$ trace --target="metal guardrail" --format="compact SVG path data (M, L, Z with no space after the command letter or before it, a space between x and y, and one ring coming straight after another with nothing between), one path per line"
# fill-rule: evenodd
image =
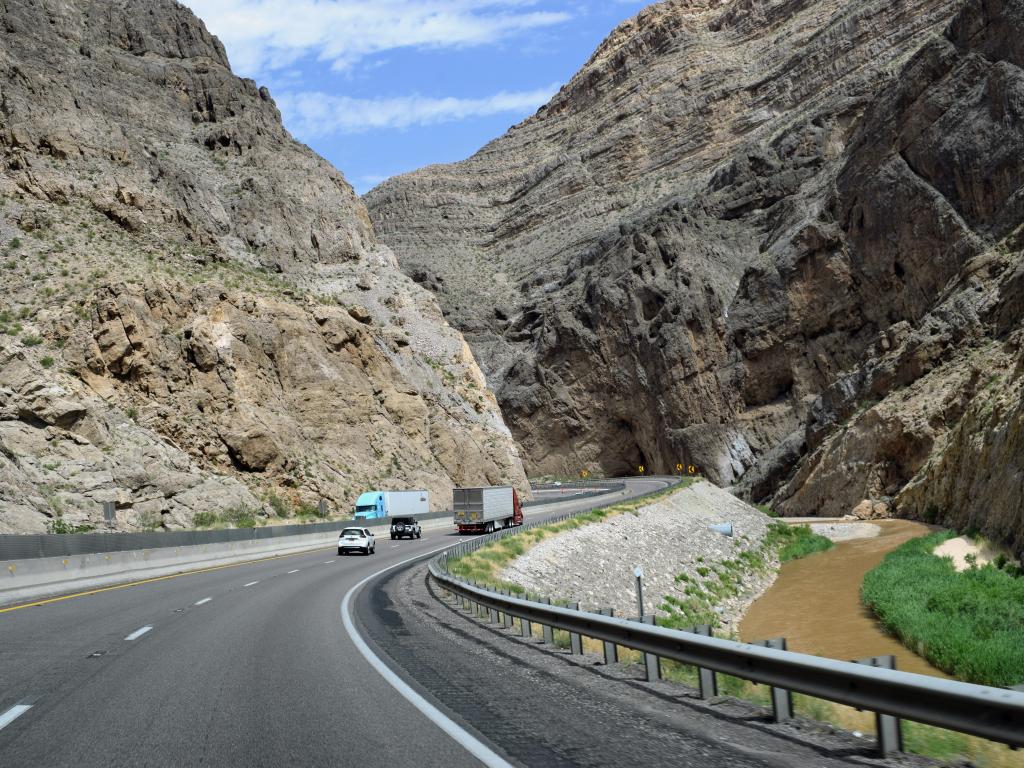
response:
M69 534L0 534L0 560L24 560L42 558L191 546L242 541L267 540L293 536L332 532L353 524L354 520L336 520L324 523L298 524L253 528L224 529L200 531L104 532ZM446 511L417 516L422 521L451 517L453 513ZM367 526L386 524L389 518L381 518L366 521Z
M711 637L707 626L685 631L654 626L653 617L646 617L647 623L611 616L608 610L597 613L524 599L467 582L448 572L448 559L460 557L507 535L574 516L566 515L549 521L537 522L458 544L429 561L430 575L469 610L486 611L491 621L511 628L518 618L523 636L532 636L532 624L542 625L546 642L553 642L553 629L569 632L572 652L582 653L582 636L605 642L606 661L619 645L644 653L649 679L657 679L662 657L698 668L703 699L716 695L715 673L721 673L771 686L776 720L787 719L793 711L786 703L791 690L875 713L879 719L880 751L885 754L902 748L898 727L892 728L896 717L977 736L1017 748L1024 745L1024 693L848 662Z
M585 485L580 483L556 486L552 485L542 485L532 486L532 491L575 491L580 490L581 492L565 496L553 496L549 498L534 499L523 503L523 507L529 508L567 501L582 500L625 490L626 484L620 480L615 482L589 483ZM587 488L593 489L588 491Z
M547 490L568 489L581 490L589 488L604 487L610 483L617 483L622 482L610 478L608 479L597 479L577 480L561 482L552 482L531 484L531 488L535 491L540 490Z

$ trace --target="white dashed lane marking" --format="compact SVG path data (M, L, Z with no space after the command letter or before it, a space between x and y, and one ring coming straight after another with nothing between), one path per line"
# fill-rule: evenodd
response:
M29 710L33 706L28 704L17 704L1 714L0 715L0 730L11 724L15 720Z
M200 606L209 602L213 599L209 597L200 600L195 603L194 602L194 606Z
M296 570L289 571L286 575L294 574L295 573L299 572L300 569L294 569Z
M253 586L259 583L259 581L253 581L243 585L243 587L248 587Z
M151 626L144 626L124 638L127 641L132 641L137 639L144 635L154 628Z

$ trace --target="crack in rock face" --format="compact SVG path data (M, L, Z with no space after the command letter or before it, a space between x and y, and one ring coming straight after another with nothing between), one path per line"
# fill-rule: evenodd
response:
M516 484L527 496L527 481L513 440L472 353L428 291L400 272L394 255L377 240L366 209L340 172L288 135L269 91L232 74L222 45L187 8L170 0L89 0L77 3L0 3L0 238L5 289L0 313L0 532L42 532L59 517L69 526L129 529L190 527L198 514L247 518L315 509L322 498L334 512L350 512L358 493L371 487L427 488L436 509L449 508L452 485ZM117 504L115 520L105 521L101 505Z
M532 474L635 471L641 465L662 472L691 464L715 482L793 515L844 515L861 506L948 525L974 527L1020 551L1024 544L1020 415L1024 405L1020 359L1024 257L1024 76L1024 7L1018 2L919 0L910 3L766 0L725 3L664 2L652 6L615 30L578 74L545 107L462 163L427 168L386 181L365 196L371 219L408 274L433 292L480 359Z

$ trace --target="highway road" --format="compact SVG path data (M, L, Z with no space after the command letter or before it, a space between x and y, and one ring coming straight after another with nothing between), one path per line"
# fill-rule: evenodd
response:
M0 766L65 766L464 766L480 764L456 733L454 739L405 698L367 658L345 623L359 632L360 620L345 622L341 608L347 594L377 574L457 542L458 536L436 531L415 542L378 539L376 555L338 557L333 549L216 569L37 606L0 611ZM531 520L601 505L608 499L593 498L543 506L529 513ZM630 480L628 494L636 495L664 485L663 480Z

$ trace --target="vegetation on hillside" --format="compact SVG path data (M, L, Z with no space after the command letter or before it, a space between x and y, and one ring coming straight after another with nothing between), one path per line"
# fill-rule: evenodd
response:
M807 525L792 526L782 522L772 522L764 539L757 547L740 551L735 559L730 559L704 567L698 567L696 576L683 573L676 575L676 583L685 583L683 598L667 594L659 608L665 615L659 619L659 625L674 628L686 628L703 624L716 628L720 626L719 616L715 608L725 600L737 596L746 588L744 578L752 574L764 572L776 560L782 563L832 548L833 544L829 539L813 533Z
M1024 578L1019 570L1011 566L1000 568L992 564L957 572L950 559L933 555L933 548L957 534L946 530L909 541L889 554L880 565L866 575L861 591L863 603L873 611L886 630L937 667L960 679L985 685L1008 686L1024 683Z
M766 546L776 548L780 562L786 562L806 557L813 554L831 549L834 545L832 541L826 537L813 533L810 527L806 525L790 525L783 523L773 523L769 528L769 532L766 541Z
M516 594L523 594L521 585L500 581L497 576L508 564L539 542L552 536L622 514L632 513L656 499L687 487L698 478L685 478L677 485L659 492L636 499L593 510L563 521L524 530L516 535L503 538L463 557L449 561L449 571L454 575L492 587L506 589Z

